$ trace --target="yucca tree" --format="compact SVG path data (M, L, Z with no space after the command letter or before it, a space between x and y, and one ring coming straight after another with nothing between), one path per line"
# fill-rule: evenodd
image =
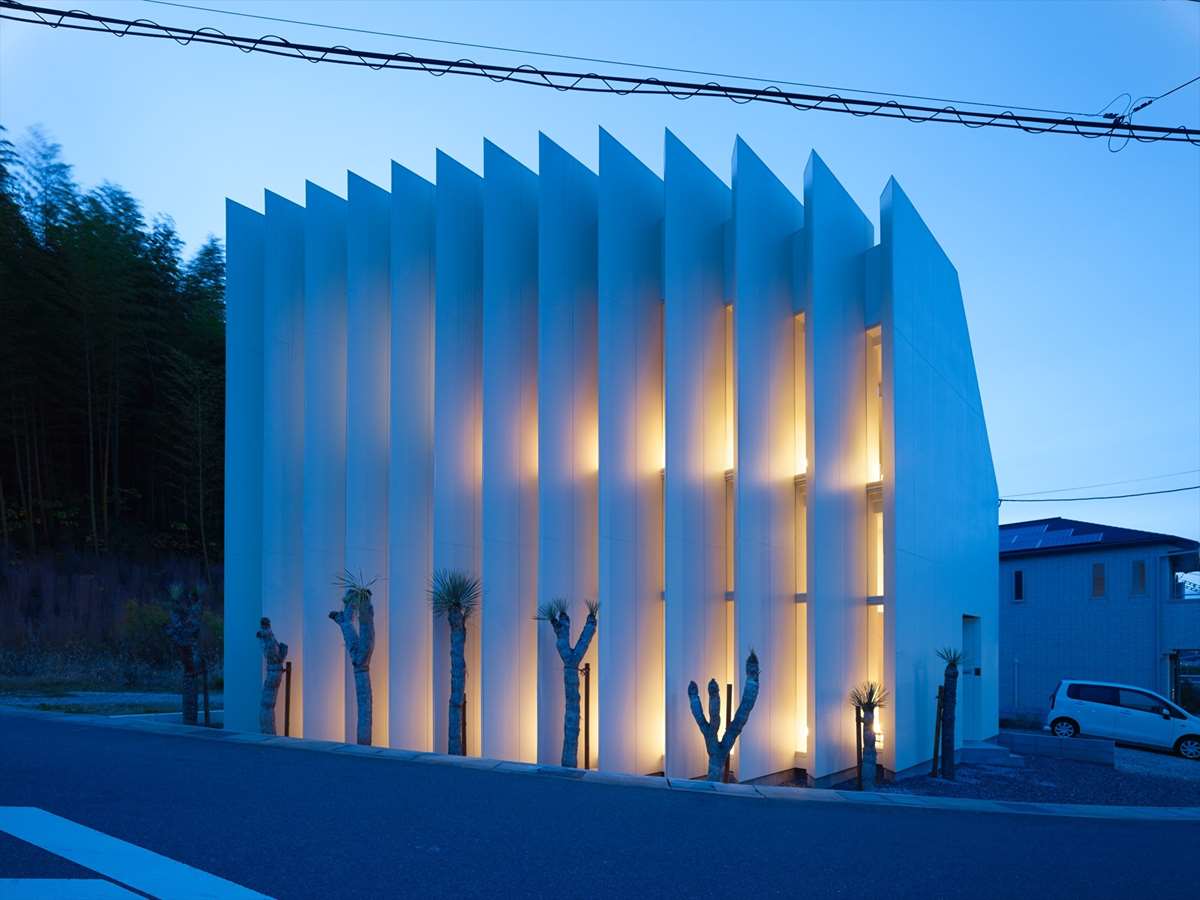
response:
M260 629L255 633L262 649L266 666L266 672L261 695L259 717L260 733L275 735L275 712L278 692L284 671L284 666L288 651L287 644L279 642L275 638L269 618L263 617L260 621Z
M372 695L369 673L369 666L375 643L374 614L370 587L375 582L364 582L361 576L355 577L347 570L335 580L335 585L343 589L342 609L331 611L328 617L340 627L354 675L357 715L356 742L360 745L370 745L373 720ZM358 628L356 632L355 623L357 618Z
M202 609L200 587L185 589L182 584L174 583L167 589L173 605L166 631L177 650L183 667L182 698L182 721L186 724L198 724L198 719L200 662L201 662L200 644Z
M855 686L849 693L849 699L852 706L861 713L863 725L862 779L864 786L872 787L876 784L877 774L877 757L875 727L875 711L887 704L888 692L879 683L868 681Z
M565 598L557 598L538 607L536 619L550 623L556 638L556 648L562 661L565 702L561 765L565 767L577 767L580 723L580 687L579 666L585 655L597 628L598 602L591 600L586 601L588 614L578 640L573 648L570 642L570 618Z
M936 651L938 656L946 663L944 671L941 741L941 773L943 777L953 780L955 776L955 731L957 692L960 664L964 664L964 655L957 649L950 647L944 647Z
M477 609L481 590L479 579L458 570L441 570L434 573L430 594L431 606L435 616L446 618L450 631L451 676L448 725L448 753L452 755L465 755L467 749L463 746L462 733L465 699L465 685L466 669L465 656L466 622Z
M702 709L696 681L689 682L688 691L692 714L704 737L709 760L707 776L708 781L722 781L725 762L737 739L744 728L758 696L760 665L755 653L752 649L746 661L746 675L741 699L737 710L722 736L718 737L721 721L721 706L720 689L715 679L711 679L707 686L709 714L707 720Z

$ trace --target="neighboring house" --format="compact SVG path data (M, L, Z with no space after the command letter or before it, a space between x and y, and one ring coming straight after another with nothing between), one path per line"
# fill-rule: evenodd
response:
M1200 677L1200 589L1196 540L1056 517L1000 526L1000 707L1003 715L1041 715L1059 679L1094 679L1152 688L1196 710L1194 684Z
M895 771L925 764L931 753L937 688L944 674L937 647L963 647L976 663L962 677L959 738L987 738L997 733L996 484L957 272L895 180L880 195L880 234L818 156L810 155L802 184L790 189L739 139L721 177L668 133L662 177L601 131L596 173L542 136L536 172L485 141L482 176L438 153L435 184L394 163L388 191L350 174L345 199L308 183L303 207L268 192L263 212L228 203L225 724L255 729L262 664L253 635L263 614L292 651L292 735L345 741L353 712L342 639L327 615L340 602L334 579L345 569L375 579L374 742L424 750L446 750L448 698L447 624L431 619L427 594L432 571L455 567L480 576L483 600L467 636L467 751L473 755L556 763L562 754L562 663L547 626L534 620L538 603L566 597L580 627L585 598L601 601L591 672L591 758L601 769L689 777L705 772L704 742L688 708L688 681L733 683L736 703L749 651L761 659L761 692L732 762L739 780L806 776L825 783L854 768L857 736L847 692L866 678L884 682L892 698L881 716L881 763Z

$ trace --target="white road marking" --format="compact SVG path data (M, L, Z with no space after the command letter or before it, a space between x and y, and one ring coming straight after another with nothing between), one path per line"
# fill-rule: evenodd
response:
M0 879L0 896L7 900L84 900L125 900L141 897L111 882L98 879Z
M182 863L34 807L0 807L0 830L144 893L173 900L268 900L266 896Z

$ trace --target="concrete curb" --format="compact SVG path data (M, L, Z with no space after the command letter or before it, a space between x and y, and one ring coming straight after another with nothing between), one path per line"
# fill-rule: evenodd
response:
M300 751L330 753L422 764L446 765L521 776L552 777L589 783L808 804L828 803L886 808L891 807L916 808L940 811L1144 821L1200 821L1200 807L1151 807L1066 804L931 797L903 794L732 784L565 768L478 757L463 757L401 749L360 746L336 742L263 735L151 721L37 711L15 708L0 708L0 715L53 720L71 724L139 731L204 740L224 741Z

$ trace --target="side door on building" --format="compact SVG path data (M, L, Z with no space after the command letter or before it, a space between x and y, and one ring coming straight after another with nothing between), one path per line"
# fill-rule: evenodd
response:
M1067 686L1067 697L1070 702L1071 717L1076 719L1081 734L1111 738L1115 737L1116 720L1119 700L1119 691L1115 686L1098 684L1072 683Z
M1114 736L1116 740L1168 748L1173 747L1176 734L1176 723L1169 713L1164 718L1163 709L1170 710L1162 698L1143 691L1121 688L1119 692L1119 704L1116 710Z

